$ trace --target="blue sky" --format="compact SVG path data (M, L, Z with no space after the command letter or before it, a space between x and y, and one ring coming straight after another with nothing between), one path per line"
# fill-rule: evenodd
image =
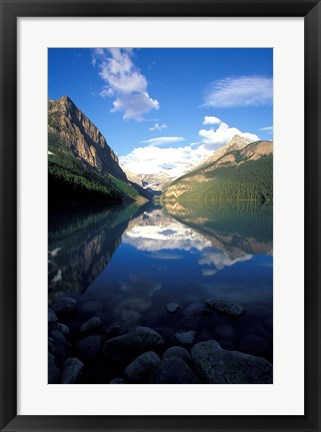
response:
M273 50L265 48L237 49L145 49L89 49L48 49L48 98L55 99L67 94L74 102L102 132L111 148L117 153L123 166L137 173L144 171L169 173L174 176L209 157L215 149L226 143L237 132L252 140L261 139L272 139L273 106L272 102Z

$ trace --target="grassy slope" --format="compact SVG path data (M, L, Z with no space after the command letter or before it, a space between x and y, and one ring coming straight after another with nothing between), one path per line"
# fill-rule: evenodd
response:
M264 156L257 160L252 160L246 161L237 166L221 166L215 169L215 162L185 175L174 181L170 187L179 186L184 186L186 190L178 199L179 201L190 200L208 199L221 200L264 200L271 201L273 198L273 155ZM164 197L166 199L175 198L168 190ZM198 181L197 176L202 176L204 181ZM204 168L211 169L205 173Z

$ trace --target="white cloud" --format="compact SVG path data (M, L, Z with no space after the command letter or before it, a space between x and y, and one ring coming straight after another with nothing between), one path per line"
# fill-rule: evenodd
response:
M208 107L257 106L268 105L272 103L273 93L273 82L272 78L261 76L242 76L238 77L228 77L214 82L209 85L205 97L203 106Z
M208 150L214 150L220 147L225 144L229 141L236 135L238 135L242 137L247 138L252 141L256 141L259 139L257 135L251 133L245 132L240 131L239 129L234 127L230 127L219 119L216 120L219 120L219 126L215 131L214 127L207 129L203 129L199 130L199 135L201 138L201 144L205 145ZM204 124L206 118L205 116L203 124Z
M98 64L100 76L105 83L105 85L100 93L101 97L114 97L112 112L123 112L123 119L134 119L138 121L143 120L143 115L153 109L159 109L159 102L155 99L151 98L147 90L148 84L146 77L141 73L132 61L132 50L115 48L111 49L103 49L99 48L92 51L92 65Z
M220 124L221 122L222 121L218 118L213 116L205 116L203 121L203 125L216 124Z
M173 178L178 177L205 160L212 154L212 151L208 150L203 146L201 146L194 148L190 145L182 147L174 148L162 148L155 146L138 147L125 156L120 157L120 163L123 168L137 174L159 174L168 176Z
M184 141L186 140L182 137L159 137L150 139L146 140L140 142L143 143L141 144L146 143L152 146L158 146L171 143L175 143Z
M264 127L259 129L260 131L264 131L270 134L274 133L273 132L273 126L267 126L269 127Z
M213 155L213 151L230 141L235 135L239 135L253 141L258 141L257 135L241 131L237 128L229 126L221 120L217 119L218 128L215 131L215 127L207 129L202 129L199 131L200 141L189 144L181 147L160 148L161 145L184 141L184 137L160 137L142 141L141 144L149 144L146 146L137 147L128 154L119 158L121 166L125 169L136 174L146 174L165 175L174 178L179 177L203 162L208 158Z
M158 130L160 131L167 128L167 125L165 124L160 125L159 123L155 123L152 127L149 128L149 131L153 131Z

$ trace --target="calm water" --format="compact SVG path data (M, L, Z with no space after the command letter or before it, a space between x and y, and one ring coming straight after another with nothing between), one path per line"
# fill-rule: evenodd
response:
M215 338L225 349L232 349L265 357L272 362L273 328L273 268L272 245L272 206L249 203L231 204L188 203L188 205L172 204L164 208L150 204L140 208L132 206L104 211L95 211L84 213L51 215L49 222L49 302L61 295L73 296L79 303L80 311L76 319L69 324L75 332L81 323L93 316L99 316L107 327L116 323L126 332L140 325L151 327L169 335L178 329L196 330L196 342ZM239 303L246 309L245 314L234 320L215 314L205 317L201 311L205 306L205 300L216 297ZM180 305L180 309L173 316L167 313L165 307L170 301Z

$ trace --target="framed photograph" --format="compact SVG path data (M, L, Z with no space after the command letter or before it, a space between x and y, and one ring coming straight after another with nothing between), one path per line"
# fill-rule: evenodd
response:
M320 5L318 1L238 2L83 1L39 2L1 0L1 241L1 431L138 430L320 431L320 177Z

